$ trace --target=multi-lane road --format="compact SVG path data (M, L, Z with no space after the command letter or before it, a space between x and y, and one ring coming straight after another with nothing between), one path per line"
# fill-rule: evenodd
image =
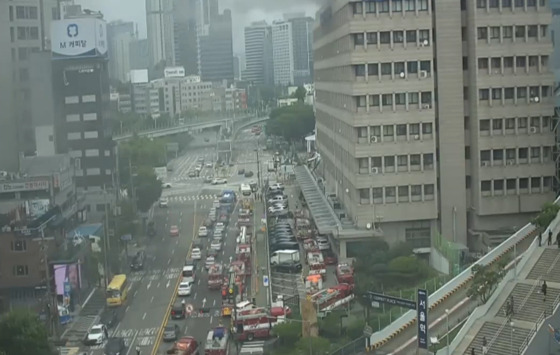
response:
M210 168L205 168L199 178L192 178L187 175L196 165L200 156L207 161L215 161L215 150L211 148L192 150L170 162L173 170L168 173L167 181L171 182L171 188L165 189L163 195L168 198L168 208L155 208L154 217L157 233L156 237L147 240L144 247L147 255L144 271L128 272L130 284L130 295L122 312L122 316L117 326L110 331L110 335L124 338L128 346L127 351L124 355L136 355L136 346L140 349L142 355L151 354L165 354L172 344L161 342L161 329L167 323L180 325L181 334L193 336L203 345L209 329L227 320L220 317L221 305L221 291L210 291L207 287L207 271L203 268L206 250L197 270L198 274L190 296L186 297L186 303L192 305L195 311L184 320L169 320L170 306L181 301L176 295L176 290L181 277L182 268L189 253L193 240L200 242L207 248L211 241L196 236L198 228L207 216L213 200L224 188L238 190L240 184L257 180L256 139L249 131L241 132L244 143L236 148L236 165L227 168L227 185L213 186L203 182L203 176L216 173ZM235 253L235 241L238 231L235 225L238 209L235 207L222 248L217 260L227 267L231 258ZM270 153L259 151L262 177L266 179L266 162L271 159ZM102 355L104 345L84 348L91 355ZM179 237L169 237L169 230L172 225L177 225L181 231ZM254 171L254 175L248 179L238 173L239 169ZM201 314L197 313L204 305L210 312Z

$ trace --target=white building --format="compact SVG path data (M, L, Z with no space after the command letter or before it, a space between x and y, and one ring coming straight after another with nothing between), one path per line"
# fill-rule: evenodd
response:
M149 56L150 56L149 64L151 68L155 65L163 61L168 65L173 65L175 52L174 41L173 0L146 0L146 12Z
M277 85L289 85L294 83L294 59L293 46L292 25L290 22L276 21L272 25L272 45L273 61L274 83Z

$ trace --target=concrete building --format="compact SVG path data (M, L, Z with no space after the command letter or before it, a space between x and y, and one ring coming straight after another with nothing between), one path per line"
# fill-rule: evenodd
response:
M146 0L146 8L149 60L149 68L152 69L159 63L164 63L168 66L174 65L175 55L174 27L173 0Z
M235 55L234 55L233 59L234 73L234 80L239 80L240 78L241 67L240 66L240 60L239 56Z
M129 48L130 70L138 70L145 69L149 68L149 48L147 39L132 39L130 43Z
M0 105L2 114L0 116L0 152L0 170L17 171L19 160L19 153L24 152L29 155L33 155L36 151L32 115L29 103L31 86L30 75L30 62L31 52L50 50L50 21L58 17L57 0L30 0L23 2L15 2L7 0L0 0L0 44L3 49L0 54Z
M130 95L131 107L131 111L135 112L135 113L148 116L154 119L160 118L160 90L153 84L148 81L148 70L136 70L131 72Z
M304 13L300 14L284 15L284 20L290 22L292 27L293 54L294 60L294 85L301 86L301 85L313 82L313 50L312 46L313 40L313 26L314 20L310 17L306 17Z
M53 88L52 71L52 55L50 51L32 52L30 59L30 81L34 83L30 88L30 99L29 104L33 120L34 138L36 148L37 156L52 156L56 154L55 143L55 117Z
M183 70L182 74L174 75L168 74L165 78L157 79L151 82L152 88L157 89L159 94L159 101L161 112L166 112L172 117L179 117L183 112L196 110L201 111L211 111L212 107L211 103L212 83L202 81L199 76L185 76Z
M225 89L224 100L225 107L225 111L240 111L247 110L247 97L245 89L242 89L234 87L229 88Z
M229 83L233 83L234 77L233 50L232 28L231 11L227 9L221 14L215 14L210 16L210 24L201 26L198 38L199 72L203 81L207 81L215 83L221 83L225 81Z
M244 28L245 48L245 59L246 65L242 75L242 80L249 82L253 85L272 85L274 82L272 48L272 27L264 21L256 22Z
M175 65L184 67L187 75L199 75L198 58L197 23L197 10L199 0L174 0L174 9L173 13L174 19L174 36L175 58Z
M135 39L135 30L133 22L114 21L107 24L108 55L109 59L109 77L120 81L124 83L129 81L128 75L131 69L130 60L131 60L130 51L131 44Z
M554 199L553 183L556 173L553 151L555 144L552 119L554 113L552 92L553 80L549 67L552 45L548 27L551 22L551 13L547 1L431 1L425 0L391 1L362 1L332 0L318 12L314 34L315 105L317 124L316 145L321 157L321 164L316 171L325 178L327 193L336 195L351 219L359 228L370 227L381 230L388 242L407 241L418 247L430 246L430 237L440 232L447 239L465 245L470 237L499 232L506 235L529 220L545 202Z
M294 84L294 55L293 38L292 23L284 21L275 21L272 25L272 46L274 82L277 85L281 85L285 86Z

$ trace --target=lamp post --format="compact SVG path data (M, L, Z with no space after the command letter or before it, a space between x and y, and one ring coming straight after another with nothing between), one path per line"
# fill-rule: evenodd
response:
M510 355L513 355L513 336L514 328L513 330L514 324L514 323L512 320L510 323Z
M447 309L445 310L446 318L446 326L447 330L446 341L447 351L446 349L446 354L449 355L449 330L450 332L449 325L449 313L450 313L449 309Z

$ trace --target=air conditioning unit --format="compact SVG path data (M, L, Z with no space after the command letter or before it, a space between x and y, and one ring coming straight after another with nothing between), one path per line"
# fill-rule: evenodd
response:
M534 103L538 103L540 102L540 98L537 96L532 97L530 98L530 102Z
M419 140L420 138L420 136L418 135L414 135L413 138L415 140Z
M537 127L530 127L530 132L533 133L537 133Z
M371 169L371 173L374 174L378 174L379 170L377 167L372 167Z
M400 72L399 77L403 79L406 77L404 76L406 76L404 72Z
M507 160L506 164L509 165L515 165L515 160L511 159L510 159L508 160Z
M422 46L424 47L429 45L429 41L426 39L421 42L421 46Z
M378 141L378 137L373 135L371 136L370 137L370 143L377 143Z
M485 167L489 166L489 161L482 161L482 166Z
M424 79L428 77L428 72L425 70L421 70L419 73L419 77L422 79Z
M429 104L422 104L422 109L430 109L431 107L431 105Z

